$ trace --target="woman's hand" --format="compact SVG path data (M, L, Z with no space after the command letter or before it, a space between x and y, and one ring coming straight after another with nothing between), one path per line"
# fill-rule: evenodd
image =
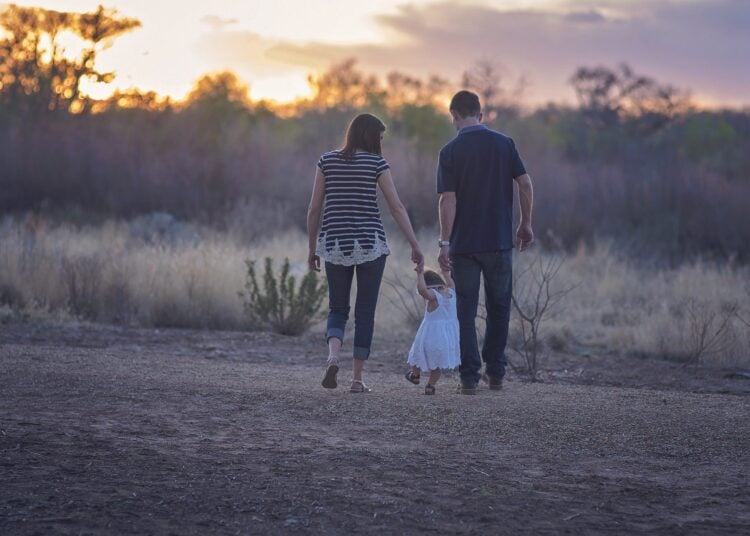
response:
M424 267L424 256L418 246L412 246L411 260L416 264L416 270L419 272L423 271Z
M308 269L311 271L320 272L321 268L320 267L320 258L314 251L310 251L308 257Z

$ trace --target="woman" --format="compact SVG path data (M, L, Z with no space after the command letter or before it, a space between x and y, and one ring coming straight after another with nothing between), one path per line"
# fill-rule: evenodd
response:
M360 114L352 120L347 130L344 148L324 153L318 163L307 219L309 246L308 264L310 270L320 271L320 258L324 258L329 291L329 309L326 334L329 352L323 387L332 389L337 387L336 378L345 327L348 320L351 284L355 273L357 277L352 379L350 393L368 393L371 389L362 381L362 371L369 355L373 333L375 310L386 259L389 251L377 203L377 186L382 191L391 213L412 248L412 262L423 267L423 257L407 213L398 196L388 164L382 156L381 145L386 126L376 117L370 114ZM323 219L320 227L320 215L323 207Z

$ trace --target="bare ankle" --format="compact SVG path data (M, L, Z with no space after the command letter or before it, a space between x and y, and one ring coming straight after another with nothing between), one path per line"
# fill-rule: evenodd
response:
M439 380L441 376L441 372L439 369L435 371L430 371L430 374L428 380L428 384L434 386Z

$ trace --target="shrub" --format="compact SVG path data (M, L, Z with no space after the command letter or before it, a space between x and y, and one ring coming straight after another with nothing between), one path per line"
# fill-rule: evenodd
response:
M258 283L255 268L255 261L246 260L247 272L245 287L246 291L238 293L244 300L244 310L252 320L267 325L275 332L286 335L298 335L303 333L321 317L320 310L323 300L327 293L326 282L319 281L316 272L308 272L302 279L297 291L295 277L290 275L290 261L286 257L278 280L273 272L273 260L266 256L262 294Z
M538 359L544 350L544 340L541 334L541 328L543 321L548 319L559 307L560 303L575 287L556 288L555 281L564 263L564 257L552 256L545 259L538 253L536 258L529 263L526 267L515 274L512 298L512 306L515 311L521 337L520 346L513 349L524 359L524 366L514 365L511 360L510 364L516 370L526 372L532 381L537 381ZM558 340L557 347L563 346Z
M706 356L726 353L732 345L733 321L738 314L739 306L734 303L727 303L717 309L690 297L684 304L685 314L687 318L689 329L686 335L688 347L684 357L686 364L694 364L699 362Z
M424 316L424 300L415 292L415 282L413 277L407 278L403 272L393 271L391 276L384 277L383 281L391 291L385 293L386 298L390 304L399 314L402 321L401 325L406 327L411 331L417 330Z

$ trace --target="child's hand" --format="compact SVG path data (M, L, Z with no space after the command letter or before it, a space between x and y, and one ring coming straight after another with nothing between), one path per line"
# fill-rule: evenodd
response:
M424 272L424 266L419 264L417 265L416 265L414 269L417 274L420 274Z

